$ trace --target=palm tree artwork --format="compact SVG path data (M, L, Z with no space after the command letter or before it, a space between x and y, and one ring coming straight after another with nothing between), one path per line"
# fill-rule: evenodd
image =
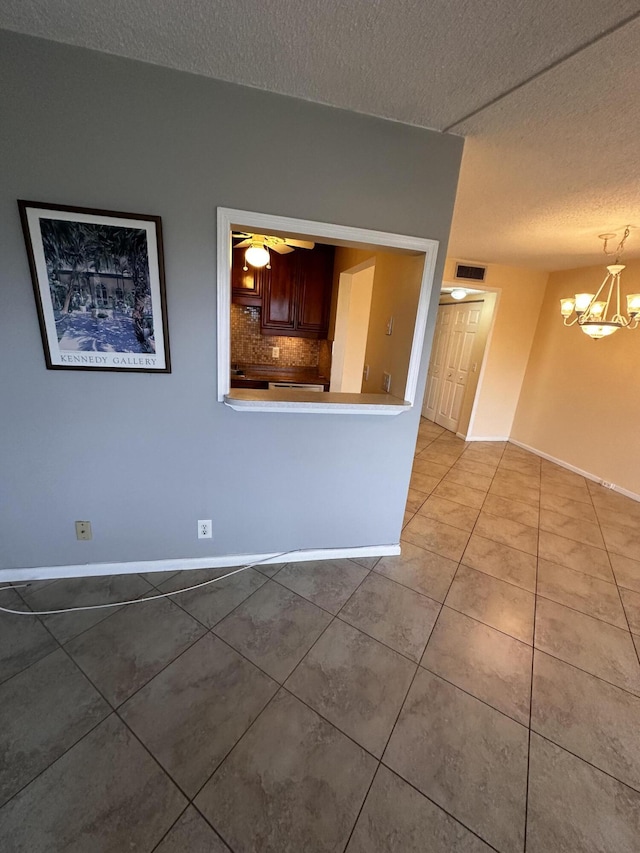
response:
M155 344L147 240L145 229L73 221L41 218L40 228L58 340L61 350L130 353L155 353Z

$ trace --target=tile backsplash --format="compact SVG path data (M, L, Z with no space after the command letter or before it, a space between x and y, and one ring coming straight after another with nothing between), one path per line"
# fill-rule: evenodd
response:
M319 349L321 341L295 337L277 336L265 336L260 333L260 308L231 304L231 362L239 364L263 364L287 367L304 367L317 368L319 359ZM274 359L271 350L274 346L280 348L279 358Z

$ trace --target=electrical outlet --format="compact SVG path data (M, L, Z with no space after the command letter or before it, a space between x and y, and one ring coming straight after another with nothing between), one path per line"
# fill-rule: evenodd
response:
M363 378L366 382L369 378L369 371L370 369L368 364L364 365L363 374Z
M274 346L271 348L272 352L272 356L274 359L278 359L280 355L280 349L278 346Z
M208 520L198 520L198 539L212 539L212 520Z
M600 483L603 487L611 490L615 490L615 484L611 482L605 481L604 480Z
M393 331L393 327L394 319L392 315L388 320L386 326L386 335L391 336Z
M77 540L87 541L92 539L92 530L90 521L76 521L75 524L76 536Z
M383 377L382 390L387 393L390 393L391 389L391 374L384 372Z

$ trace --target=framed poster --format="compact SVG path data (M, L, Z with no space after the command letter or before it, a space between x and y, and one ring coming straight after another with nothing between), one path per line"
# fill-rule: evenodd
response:
M144 372L170 372L170 365L161 224L159 217L33 202L19 200L19 206L36 301L47 368Z

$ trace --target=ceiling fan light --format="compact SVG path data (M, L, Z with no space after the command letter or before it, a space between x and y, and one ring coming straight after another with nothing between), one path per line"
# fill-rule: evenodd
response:
M464 299L467 294L466 290L463 288L455 288L451 291L450 295L453 299L458 300Z
M263 267L269 263L270 257L269 252L262 244L253 244L245 251L245 261L255 267Z

